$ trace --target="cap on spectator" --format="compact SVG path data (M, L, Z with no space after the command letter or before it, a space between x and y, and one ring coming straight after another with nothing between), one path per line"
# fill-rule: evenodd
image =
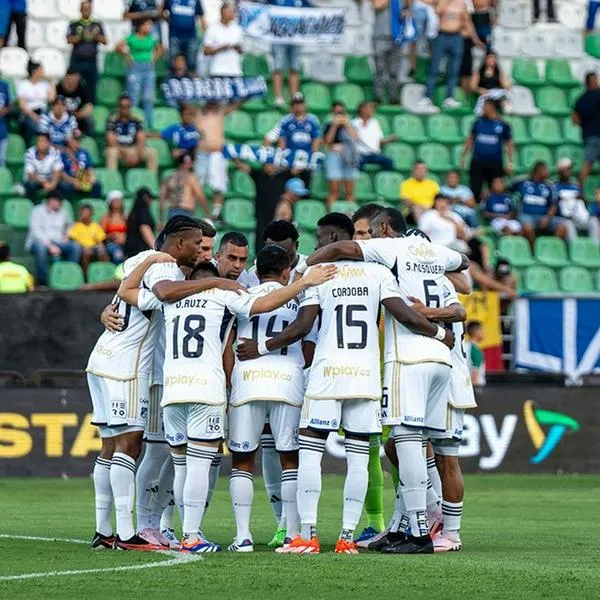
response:
M297 92L292 95L291 100L291 104L299 103L303 103L305 102L305 98L303 93L301 92Z
M285 187L286 191L290 192L298 196L306 196L309 192L301 178L292 178L287 182Z
M567 157L563 157L557 161L557 170L561 170L571 168L572 166L572 161L571 159Z
M124 198L123 194L121 191L117 190L111 190L107 195L106 199L106 203L110 206L113 201L117 199L119 199L123 200Z

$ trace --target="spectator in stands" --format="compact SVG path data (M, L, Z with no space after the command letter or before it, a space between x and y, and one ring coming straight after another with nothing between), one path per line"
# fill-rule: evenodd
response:
M55 192L60 181L63 169L60 152L50 144L49 135L42 133L38 135L35 146L28 149L25 155L24 170L24 186L26 191L26 195L35 202L38 192L49 193Z
M420 215L417 221L418 226L430 239L434 243L446 246L450 245L458 239L464 240L466 236L466 232L467 228L462 218L451 210L452 203L451 199L438 192L434 199L433 207Z
M9 21L5 36L5 41L8 42L13 24L14 25L17 37L17 46L26 50L27 6L27 0L4 0L4 2L8 2L10 9Z
M354 240L364 240L371 239L372 233L370 224L374 217L382 211L383 207L374 203L369 203L361 206L352 216L352 221L354 225Z
M343 180L344 185L345 197L347 201L354 201L354 189L358 173L359 155L356 142L358 138L357 132L349 120L345 105L340 102L335 102L332 108L332 121L326 125L324 132L324 140L329 150L326 159L326 168L329 191L327 202L329 209L338 198L340 191L340 184Z
M79 220L70 227L67 236L81 247L81 264L83 271L86 276L90 262L95 261L104 262L108 261L108 254L104 242L106 238L106 234L102 227L97 223L93 221L93 207L88 204L82 204L79 208Z
M510 267L509 263L505 261L509 268L500 268L499 272L495 272L490 263L489 248L480 239L473 237L469 241L465 248L464 242L459 241L459 247L452 247L456 250L466 252L470 260L469 273L473 281L473 285L474 289L496 291L501 294L501 298L512 299L516 298L516 279L510 271Z
M64 147L77 130L77 121L75 117L67 112L65 98L61 96L57 96L52 103L52 107L49 113L41 115L38 125L38 132L47 134L53 146L61 152Z
M187 60L187 64L192 72L196 72L197 58L199 47L197 32L197 25L202 31L206 31L206 21L201 0L164 0L163 13L168 13L167 18L169 29L169 60L171 64L177 55L184 54Z
M56 95L54 84L50 83L45 77L44 70L41 64L36 62L30 61L27 68L28 74L28 78L20 81L17 85L17 94L20 113L20 121L21 131L27 146L31 145L36 134L41 114L47 111L49 103L53 101Z
M194 164L194 158L193 153L184 153L177 158L177 170L162 183L160 198L160 216L162 223L166 223L172 216L182 215L193 217L196 209L197 204L201 206L205 214L209 214L210 210L201 185L193 172ZM168 211L165 216L165 204L167 205Z
M426 164L422 161L415 161L412 168L412 176L402 182L400 189L400 199L411 211L415 220L425 211L431 209L433 206L435 196L440 193L440 186L433 180L428 178L428 169Z
M152 115L155 102L156 78L155 63L164 53L164 47L152 36L152 21L149 17L137 22L135 32L117 44L116 50L124 56L128 63L127 90L133 106L137 107L142 104L147 127L152 127Z
M589 175L595 163L600 160L600 89L598 85L598 75L594 72L588 72L585 77L586 91L577 99L572 116L573 122L581 127L582 131L582 137L585 148L585 159L579 177L582 187L584 187L585 181Z
M600 0L588 0L588 10L585 29L585 35L587 36L594 31L596 18L597 13L600 8Z
M33 280L31 275L25 267L11 261L10 247L4 242L0 241L0 294L11 293L9 294L24 293L33 290Z
M87 83L82 80L80 74L71 68L67 72L63 80L57 85L57 97L61 95L64 99L68 113L76 118L78 129L86 136L94 136L94 122L92 117L93 111L93 103Z
M115 264L119 264L123 262L125 257L124 248L127 236L127 219L124 206L124 198L122 192L117 190L113 190L108 193L106 201L108 207L100 222L102 228L106 235L106 249L111 261Z
M470 187L478 203L482 200L481 196L484 182L489 188L493 179L512 173L514 156L514 145L511 126L499 118L496 102L488 98L484 103L482 116L475 121L472 127L471 133L465 142L461 159L461 169L464 169L467 154L471 151L470 177ZM509 161L505 168L503 149L505 145Z
M557 208L556 187L548 180L549 174L548 166L543 161L539 161L534 164L529 177L515 182L510 191L518 193L520 200L519 220L523 227L523 234L529 241L533 249L536 233L545 234L552 234L563 239L566 239L566 226L556 218Z
M196 126L196 109L191 105L182 104L180 107L181 123L172 125L164 129L161 133L161 137L171 145L171 154L173 159L176 160L184 154L195 152L201 136Z
M456 213L466 222L469 227L476 227L478 223L477 211L475 209L476 202L473 193L468 186L461 184L460 179L460 173L456 170L450 170L446 176L446 183L440 189L440 193L449 198L452 202L452 210Z
M120 161L128 168L137 167L145 161L147 168L156 173L158 172L158 157L155 149L145 147L145 136L142 121L132 114L131 100L127 94L123 94L120 99L118 112L108 119L106 127L106 167L117 171Z
M546 0L546 4L547 10L546 14L548 23L559 23L555 15L554 0ZM540 18L540 0L533 0L533 24L537 23Z
M62 161L63 165L62 178L59 188L65 198L71 199L77 194L98 198L102 197L102 191L101 184L97 181L91 156L87 150L81 146L80 140L80 136L77 131L69 140L62 152Z
M557 163L558 180L555 184L557 196L557 220L565 225L567 238L570 243L576 238L579 231L587 232L590 225L590 215L587 208L582 188L573 178L572 160L568 158L562 158Z
M162 12L159 7L160 5L160 0L125 0L125 10L123 18L132 22L132 33L136 32L138 22L150 18L152 22L152 35L157 42L162 43L162 37L161 24Z
M376 107L374 103L369 101L363 101L358 107L358 117L352 120L352 125L356 129L358 136L358 148L360 155L359 169L362 169L365 164L373 164L381 166L383 170L394 170L394 165L392 160L382 154L381 150L384 145L397 139L395 133L385 138L379 120L374 116Z
M173 58L171 68L166 79L175 79L179 80L190 77L191 75L188 69L185 55L179 54ZM175 108L179 108L179 102L172 98L166 100L168 106Z
M136 199L131 211L127 219L127 236L124 250L126 258L136 255L140 252L154 248L154 231L156 224L150 210L150 205L156 197L152 193L149 188L140 188L136 194Z
M99 45L106 45L107 41L102 23L92 19L92 1L84 1L81 5L81 18L70 23L67 32L67 42L73 46L68 73L79 73L87 85L87 92L86 99L93 104L96 102L96 90L98 78L98 67L97 62Z
M281 220L291 222L293 221L293 207L297 201L309 195L309 191L305 186L304 182L301 178L295 177L288 180L285 186L285 190L280 198L276 208L274 220Z
M71 218L63 206L61 196L51 191L45 201L32 209L27 237L25 245L25 249L34 255L36 264L36 278L37 284L43 286L47 285L48 261L54 262L61 259L71 262L79 263L81 255L81 247L67 237L67 232L71 224Z
M0 168L6 164L6 160L8 147L8 136L9 132L8 125L8 121L7 117L12 113L12 95L10 87L6 81L0 80Z
M465 29L475 45L481 48L485 47L475 32L472 22L468 13L465 0L440 0L436 10L440 20L439 32L438 37L434 40L425 96L419 101L419 106L429 110L436 108L433 102L433 98L442 60L447 57L446 71L447 75L447 83L446 96L442 106L446 109L457 109L462 105L453 97L458 81L463 52L463 38L460 32Z
M400 83L399 78L402 56L402 47L395 44L392 36L391 21L390 0L371 0L375 13L375 21L373 29L373 43L375 63L375 75L374 82L376 102L381 103L386 97L391 104L398 104L400 100Z
M516 218L516 212L511 195L506 192L504 179L500 176L492 180L491 191L486 200L485 206L483 209L483 216L489 223L492 228L500 235L516 235L521 233L522 229L521 223Z
M590 228L589 226L590 235L594 240L599 247L600 245L600 187L595 190L595 194L594 201L590 206Z
M211 76L234 77L242 76L241 57L243 50L242 44L243 38L243 32L236 20L236 10L234 4L226 2L221 6L220 15L220 21L209 25L204 38L204 54L212 58L210 63L209 72Z
M479 117L482 113L484 101L489 98L499 103L505 112L509 112L511 107L508 101L508 92L511 87L511 83L499 66L497 55L493 52L488 52L479 70L472 75L470 87L473 92L479 96L475 111Z
M479 321L469 321L466 326L466 331L468 336L467 351L467 359L470 371L472 385L476 387L484 387L486 383L485 354L480 345L484 339L484 333L483 324Z
M496 0L474 0L469 8L469 19L473 25L476 35L484 43L487 52L490 52L492 47L492 29L495 19L492 13L495 8ZM472 90L471 84L473 73L473 50L474 44L468 29L463 29L463 53L460 70L461 80L461 85L466 93L470 94Z

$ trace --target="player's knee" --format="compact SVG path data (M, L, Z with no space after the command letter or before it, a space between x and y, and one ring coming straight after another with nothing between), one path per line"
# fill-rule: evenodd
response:
M141 453L143 432L134 432L136 433L126 434L115 441L115 451L126 454L132 458L137 460Z
M348 440L356 440L364 442L369 442L370 438L370 434L361 434L349 432L345 432L345 439Z
M102 438L102 446L99 457L103 459L107 459L108 460L112 459L113 455L115 451L115 443L114 438Z
M285 470L297 469L299 462L299 454L297 450L293 451L287 452L280 452L280 461L282 469Z
M254 468L254 461L256 450L251 452L245 453L232 452L232 468L247 472L253 472Z
M386 442L384 446L384 451L388 459L393 465L397 466L397 455L394 441L392 437L389 437Z
M327 439L329 433L325 431L320 431L308 428L304 428L299 430L299 435L307 437L322 439Z

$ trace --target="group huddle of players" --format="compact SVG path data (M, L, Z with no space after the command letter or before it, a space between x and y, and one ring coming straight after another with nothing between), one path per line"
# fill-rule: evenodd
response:
M343 431L347 466L341 530L334 552L355 555L359 547L390 554L459 551L463 488L458 458L464 410L476 406L463 344L465 313L456 294L470 292L466 256L430 242L420 231L408 228L400 212L367 204L352 218L333 212L318 221L315 252L308 258L297 253L298 233L292 224L274 221L263 232L264 246L250 272L245 270L248 254L247 240L239 233L225 234L213 259L214 227L208 222L175 215L157 238L156 249L127 259L117 296L100 319L107 328L92 350L87 369L95 423L99 428L103 446L94 468L96 530L91 547L139 550L178 549L183 552L216 552L222 548L205 537L201 525L218 477L224 442L233 456L229 487L237 532L229 551L252 552L254 543L251 532L254 459L260 446L266 488L279 526L270 544L278 553L318 554L317 512L321 488L321 463L329 433ZM382 424L390 428L385 450L391 462L397 494L394 512L386 527L383 515L380 452ZM354 539L366 498L369 526ZM384 346L382 387L379 324L384 309ZM175 506L180 513L183 529L180 542L172 524ZM136 463L145 445L144 455L136 474ZM116 534L112 527L113 507L116 517ZM137 527L132 515L135 500Z

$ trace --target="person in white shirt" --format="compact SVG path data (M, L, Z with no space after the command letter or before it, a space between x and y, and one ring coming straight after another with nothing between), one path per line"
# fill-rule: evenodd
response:
M235 20L236 12L234 4L226 2L221 7L221 20L208 26L204 39L204 55L211 57L209 72L211 76L230 77L237 77L242 76L241 57L243 50L242 45L243 33L241 28Z
M434 203L432 208L422 213L418 220L418 226L429 238L433 243L445 246L449 246L454 243L458 239L464 239L466 234L466 225L462 218L456 213L451 210L452 202L448 197L442 194L437 194L434 199Z
M358 108L358 117L352 120L352 125L356 129L358 136L358 148L360 155L359 169L366 164L371 164L380 165L382 169L391 171L394 170L394 165L392 160L382 154L381 150L384 145L397 139L395 134L385 137L380 124L374 116L375 112L375 104L370 101L363 101Z
M50 144L50 139L48 133L39 133L35 146L28 149L25 155L24 168L24 184L27 196L34 202L38 192L50 193L55 191L60 181L63 169L63 164L60 152Z

